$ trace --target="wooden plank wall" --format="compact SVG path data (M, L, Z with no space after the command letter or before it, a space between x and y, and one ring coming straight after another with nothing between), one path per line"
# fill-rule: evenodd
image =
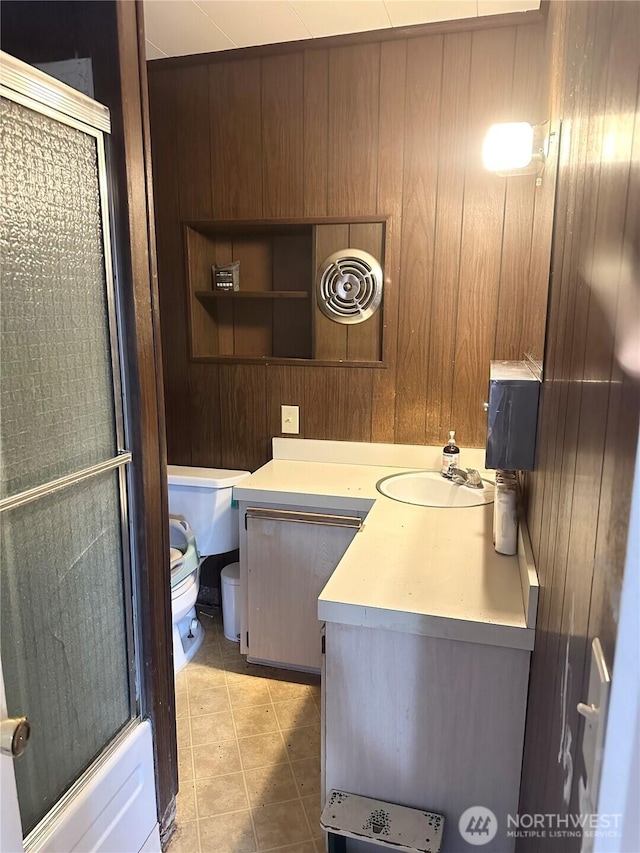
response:
M254 469L270 458L270 438L279 433L280 404L299 404L302 438L440 444L454 427L461 446L483 446L485 439L485 400L490 358L542 356L548 275L549 240L533 239L535 229L549 231L549 221L537 215L553 197L552 179L536 190L533 176L504 179L484 171L480 161L481 142L489 124L509 119L546 120L542 99L543 24L537 16L533 22L430 34L404 39L353 43L348 39L274 54L258 49L185 61L162 60L149 63L149 75L169 462ZM384 311L385 368L188 363L184 262L179 221L187 219L328 216L358 217L391 214Z
M528 522L541 585L536 642L532 662L520 812L531 813L579 813L578 791L585 774L581 750L584 720L577 715L576 704L587 696L591 640L599 636L610 668L613 664L639 422L640 394L638 380L625 373L617 360L623 340L639 333L627 325L630 317L638 317L637 265L640 254L640 110L640 3L602 2L551 3L548 36L550 63L552 68L551 115L563 117L542 406L541 411L538 470L527 477ZM580 839L545 839L544 850L568 852L580 849ZM635 252L635 282L623 266L629 252ZM523 840L518 850L538 852L540 839ZM587 283L596 274L597 290Z

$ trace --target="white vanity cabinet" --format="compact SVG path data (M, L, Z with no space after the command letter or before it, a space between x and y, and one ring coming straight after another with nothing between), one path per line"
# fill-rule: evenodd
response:
M511 853L516 840L507 836L507 815L517 815L530 657L529 650L326 622L326 655L323 670L323 797L334 788L385 801L444 814L446 820L441 853L459 853L472 847L461 837L458 826L461 815L471 806L482 806L492 810L498 819L498 833L481 848L488 853ZM369 843L348 839L348 853L376 850Z
M239 506L241 523L240 549L242 606L241 611L241 652L247 655L249 661L275 664L296 669L320 671L321 665L321 625L317 615L319 595L361 526L365 512L241 502Z

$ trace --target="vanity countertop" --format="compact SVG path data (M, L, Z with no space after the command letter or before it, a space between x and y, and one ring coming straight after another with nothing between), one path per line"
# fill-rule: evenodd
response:
M233 489L236 500L312 509L369 510L363 525L326 585L318 600L318 618L323 621L531 650L535 634L530 601L533 586L537 595L537 583L525 529L520 537L520 555L511 557L495 553L492 541L493 504L466 508L425 507L402 503L382 495L375 487L380 479L406 470L437 467L439 448L410 448L415 451L392 445L363 446L355 443L274 439L274 459ZM483 476L492 479L492 473L481 469L482 451L464 451L461 465L478 468ZM376 464L383 459L393 465Z

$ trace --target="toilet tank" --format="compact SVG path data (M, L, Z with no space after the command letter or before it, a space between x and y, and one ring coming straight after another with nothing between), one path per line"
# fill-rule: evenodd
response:
M246 471L179 466L167 465L169 509L169 514L184 516L195 533L198 551L203 556L224 553L239 548L238 509L232 507L232 487L250 474Z

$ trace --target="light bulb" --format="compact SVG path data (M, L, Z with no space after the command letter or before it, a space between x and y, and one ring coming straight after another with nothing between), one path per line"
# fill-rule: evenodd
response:
M526 122L511 122L507 123L496 124L490 127L484 141L482 151L482 158L485 168L491 171L504 171L522 169L529 165L532 159L534 131L532 125Z

